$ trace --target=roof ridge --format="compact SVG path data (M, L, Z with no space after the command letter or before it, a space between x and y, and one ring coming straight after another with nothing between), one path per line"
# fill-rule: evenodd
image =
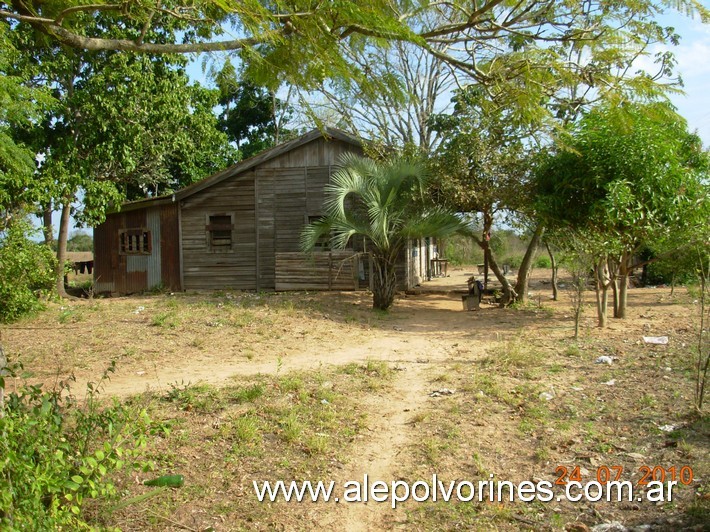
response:
M322 137L328 139L333 138L362 147L365 141L339 128L326 126L322 128L315 128L294 139L279 144L263 151L249 158L245 159L170 194L141 199L122 203L120 211L133 210L154 203L159 204L175 202L191 196L224 180L242 173L262 163Z

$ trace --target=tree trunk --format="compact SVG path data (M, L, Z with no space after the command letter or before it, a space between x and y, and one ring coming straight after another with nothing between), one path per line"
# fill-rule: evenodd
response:
M483 233L480 240L474 236L474 239L484 253L484 290L487 290L488 270L492 270L498 280L502 284L503 296L502 306L505 306L513 302L516 295L514 290L498 265L493 255L490 245L490 232L493 220L492 215L489 211L484 211Z
M582 315L584 307L584 294L586 289L588 273L582 269L576 271L572 271L572 290L570 293L573 305L575 325L574 340L578 342Z
M579 340L579 335L581 319L583 308L583 301L579 301L574 310L575 312L574 338L575 342Z
M607 326L608 318L608 285L606 286L602 286L601 291L601 301L599 304L598 325L600 328L604 328Z
M612 293L613 295L613 317L618 319L619 307L619 288L618 279L614 278L611 282Z
M518 271L517 281L515 286L516 298L517 301L524 302L527 300L528 286L529 279L532 269L533 259L538 248L540 240L544 232L544 227L540 223L536 228L525 254Z
M489 267L488 255L489 247L489 241L485 241L485 247L483 248L484 252L484 279L483 283L485 291L488 287Z
M609 258L606 265L607 267L606 272L608 272L608 287L612 288L613 300L613 317L617 319L619 310L619 287L618 283L619 275L619 261Z
M496 261L489 246L484 249L485 256L488 258L488 263L491 269L502 286L503 294L503 298L501 304L502 307L508 305L514 301L516 297L516 292L503 273Z
M65 287L64 277L67 248L68 231L70 222L71 202L69 199L65 199L62 207L59 231L58 237L57 254L56 286L59 298L67 298L68 296Z
M490 264L489 263L489 256L491 256L490 245L491 231L493 220L491 206L483 210L483 231L481 241L478 242L484 252L484 291L488 289L488 281Z
M629 277L632 269L631 266L631 262L634 258L631 254L623 253L619 267L619 292L618 307L616 317L621 319L625 319L627 315L627 296Z
M551 271L552 297L553 301L558 301L558 272L559 266L556 261L556 258L548 242L544 242L551 261Z
M43 223L42 228L45 246L46 245L51 248L54 241L53 229L52 224L52 213L51 204L46 205L48 206L43 207Z
M272 117L274 128L274 145L278 145L280 142L280 125L277 116L277 100L275 91L270 91L271 101L271 105Z
M373 308L380 310L388 310L392 305L394 300L396 285L396 272L393 264L381 257L374 257L373 264L374 267L372 291L373 289Z
M599 328L605 328L607 324L608 308L608 289L611 283L611 279L609 273L608 264L606 260L600 260L595 267L595 287L597 304L598 324Z

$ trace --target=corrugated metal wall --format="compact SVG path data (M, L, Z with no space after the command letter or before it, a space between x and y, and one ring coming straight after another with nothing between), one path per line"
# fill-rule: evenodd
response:
M118 235L122 220L122 216L119 214L108 215L104 223L94 228L93 234L94 256L94 290L99 293L115 292L115 287L114 276L117 269L119 260L118 249L119 246Z
M177 205L170 204L120 213L110 214L105 222L94 229L94 252L95 258L94 281L96 293L106 293L130 294L161 286L172 289L180 289L180 270L177 222ZM122 229L145 229L150 232L151 246L151 254L129 255L119 253L119 234ZM163 235L163 224L167 235Z

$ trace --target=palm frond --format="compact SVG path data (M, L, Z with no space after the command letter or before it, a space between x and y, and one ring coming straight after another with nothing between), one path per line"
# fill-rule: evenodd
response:
M420 212L416 215L408 219L406 224L401 229L401 234L409 239L428 237L440 238L450 236L454 234L465 234L471 230L468 222L456 214L437 207Z
M331 245L334 249L342 249L346 248L352 237L358 235L367 236L368 228L366 224L358 223L358 220L347 218L344 219L334 220L332 224Z
M345 248L354 235L363 235L382 256L390 256L402 247L409 238L446 236L466 230L467 222L453 213L438 207L423 207L427 204L426 191L428 176L423 166L407 159L397 159L383 164L351 154L346 154L340 158L341 167L332 174L330 184L325 187L325 219L309 225L302 233L301 241L303 250L312 250L323 235L329 235L331 246L335 249Z
M300 246L302 251L306 253L312 253L318 242L322 237L331 235L332 222L327 216L311 223L307 224L300 234Z

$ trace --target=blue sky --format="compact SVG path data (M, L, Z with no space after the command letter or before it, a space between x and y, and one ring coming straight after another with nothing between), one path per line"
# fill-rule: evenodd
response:
M684 83L684 95L675 95L670 98L681 115L685 117L691 130L696 130L702 139L706 148L710 146L710 24L703 24L698 20L694 20L678 15L669 15L660 20L663 25L673 26L681 37L680 45L668 47L676 57L678 63L676 69L681 76ZM656 47L653 51L662 51L662 47Z

